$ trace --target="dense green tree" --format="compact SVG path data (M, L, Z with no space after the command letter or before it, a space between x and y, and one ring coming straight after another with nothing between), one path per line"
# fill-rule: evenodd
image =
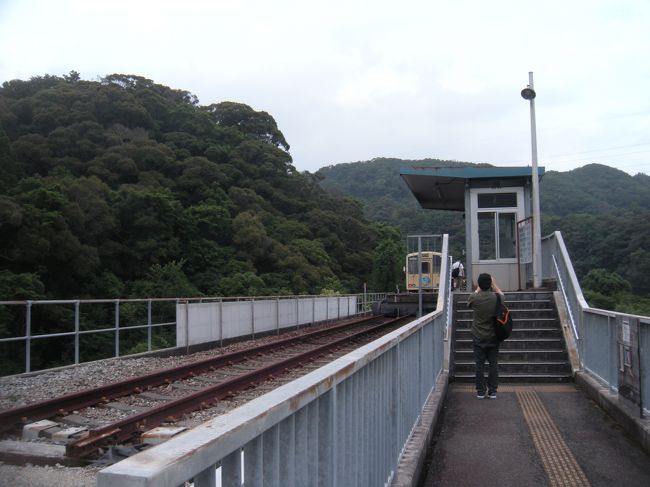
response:
M229 102L221 102L221 103L210 105L204 109L211 114L213 119L219 126L226 127L236 127L245 134L260 140L282 148L288 152L289 146L281 132L280 132L274 119L267 112L257 112L247 105L239 103Z
M192 93L163 86L139 75L111 74L96 82L82 80L76 71L62 77L46 76L4 82L0 93L0 270L33 277L43 285L41 295L49 298L155 296L173 292L232 295L318 292L323 286L340 291L359 291L370 274L376 235L357 203L330 197L308 173L299 174L292 165L288 143L271 115L240 103L224 102L201 106ZM164 280L176 283L171 290Z
M183 270L184 261L178 262L172 261L163 265L157 264L153 264L148 270L141 280L137 280L130 285L130 294L141 297L195 297L200 295L199 291L190 282Z
M632 289L630 283L618 274L614 272L610 272L601 268L590 270L581 283L585 296L590 306L598 308L635 314L646 316L650 316L650 297L644 297L635 296L631 291Z
M381 238L374 251L371 284L370 289L376 292L396 292L397 289L403 290L405 278L403 268L405 257L405 249L401 242L401 237L399 231L395 228L383 226L380 231L381 233Z
M582 285L587 289L599 292L606 295L613 295L622 292L627 292L631 290L630 283L625 280L618 274L609 272L604 269L592 269L585 277L582 281Z

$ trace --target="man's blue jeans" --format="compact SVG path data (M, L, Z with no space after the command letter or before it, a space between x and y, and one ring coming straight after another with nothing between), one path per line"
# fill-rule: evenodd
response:
M489 366L487 386L487 390L488 394L492 393L496 393L498 385L498 358L499 346L492 343L478 343L474 339L474 354L476 367L475 376L477 393L483 395L486 393L486 387L484 373L485 361L489 361Z

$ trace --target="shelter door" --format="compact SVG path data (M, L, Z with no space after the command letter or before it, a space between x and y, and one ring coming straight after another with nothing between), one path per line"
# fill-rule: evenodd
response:
M509 290L517 289L518 283L516 228L517 221L524 218L524 196L523 187L515 188L475 188L470 190L471 216L472 273L474 281L480 273L487 272L494 276L502 289Z

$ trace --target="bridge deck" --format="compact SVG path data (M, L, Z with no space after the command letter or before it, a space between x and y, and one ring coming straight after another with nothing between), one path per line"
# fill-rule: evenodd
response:
M573 384L505 384L500 386L497 400L477 399L472 384L450 384L440 430L436 436L424 486L524 486L603 486L620 485L641 487L650 485L650 457L640 445L627 437L622 430L608 415Z

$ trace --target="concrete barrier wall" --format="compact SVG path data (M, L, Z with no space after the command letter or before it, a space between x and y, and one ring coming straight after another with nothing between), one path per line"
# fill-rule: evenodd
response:
M176 312L177 346L179 347L260 334L267 334L285 328L309 324L352 316L358 313L359 295L347 295L345 296L319 296L238 300L232 301L228 300L205 302L179 302Z

